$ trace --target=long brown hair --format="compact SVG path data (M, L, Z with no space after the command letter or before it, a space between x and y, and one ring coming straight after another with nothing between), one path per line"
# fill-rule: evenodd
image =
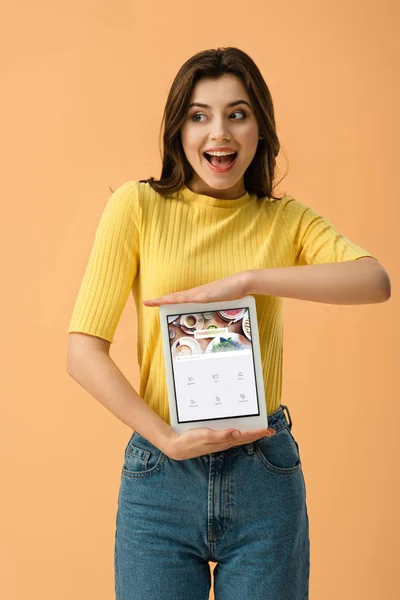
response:
M162 158L162 170L160 179L156 180L152 177L139 181L147 183L157 192L165 197L177 191L191 180L194 171L187 159L181 142L180 131L186 117L193 88L201 78L217 78L226 73L233 74L241 80L247 91L252 102L259 129L260 140L254 158L244 174L244 184L246 191L260 198L281 199L273 195L276 158L280 150L280 143L277 137L272 97L260 71L252 59L243 51L235 47L226 48L210 49L197 53L186 61L179 70L171 86L164 111L160 133L165 122L165 128L163 137L164 151Z

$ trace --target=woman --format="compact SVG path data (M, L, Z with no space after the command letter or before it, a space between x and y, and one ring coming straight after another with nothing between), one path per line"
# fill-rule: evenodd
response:
M214 572L214 592L216 600L303 600L309 597L310 546L305 484L298 444L293 436L290 409L281 403L283 319L283 297L342 304L356 304L385 301L391 296L389 275L374 257L336 230L333 224L291 195L274 196L275 162L280 149L270 92L257 66L248 55L236 48L201 51L182 65L171 87L165 110L164 154L161 178L126 182L113 192L102 214L69 327L68 372L118 418L135 430L125 449L118 503L115 544L115 588L117 600L150 600L207 600L211 584L209 561L217 563ZM233 430L193 429L181 435L171 430L157 305L170 302L205 302L237 299L247 294L255 295L269 428L232 435ZM131 289L136 303L138 322L138 358L141 371L140 394L135 391L109 356L109 348Z

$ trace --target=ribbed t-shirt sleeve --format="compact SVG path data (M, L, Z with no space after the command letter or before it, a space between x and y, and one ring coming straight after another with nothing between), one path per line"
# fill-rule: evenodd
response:
M128 181L117 188L108 199L97 226L91 251L84 275L78 293L67 332L81 332L100 337L113 342L114 334L126 303L139 267L139 252L140 212L137 181Z
M318 264L354 260L366 256L377 259L366 250L362 248L352 241L343 233L338 231L333 223L308 206L291 197L285 204L282 211L283 220L288 230L293 249L294 265Z

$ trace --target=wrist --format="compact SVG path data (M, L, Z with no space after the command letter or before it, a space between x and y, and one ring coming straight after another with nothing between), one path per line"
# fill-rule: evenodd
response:
M170 425L169 429L165 431L160 447L161 451L165 454L170 458L172 458L171 454L173 454L173 450L172 450L174 442L179 436L180 434L175 431Z
M247 270L242 273L243 279L244 295L247 295L255 292L253 288L254 286L254 275L255 271L253 270Z

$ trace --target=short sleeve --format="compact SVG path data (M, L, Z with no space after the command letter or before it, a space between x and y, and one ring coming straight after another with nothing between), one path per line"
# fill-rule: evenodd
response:
M290 197L283 207L283 219L288 230L293 249L294 265L318 264L354 260L365 256L375 257L352 241L343 233L338 231L332 223L308 206Z
M100 218L95 234L91 251L84 275L78 293L67 332L81 332L91 334L113 342L114 334L138 271L139 265L139 234L140 228L138 186L135 181L128 181L117 188L108 200Z

